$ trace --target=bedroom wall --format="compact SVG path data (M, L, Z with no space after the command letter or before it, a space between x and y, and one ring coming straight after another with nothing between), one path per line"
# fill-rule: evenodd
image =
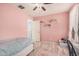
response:
M27 33L27 28L26 30L27 23L26 23L29 18L30 18L25 11L20 9L16 6L11 4L0 4L0 40L2 40L14 38L22 37L26 37Z
M68 35L68 29L69 23L68 25L69 21L68 12L64 12L62 13L57 14L45 15L47 16L34 17L35 21L36 20L42 21L41 20L45 23L41 23L41 40L44 40L49 41L47 40L52 41L56 41L64 37L67 37ZM54 20L51 22L51 26L49 27L50 26L45 26L45 24L49 24L49 22L52 18Z

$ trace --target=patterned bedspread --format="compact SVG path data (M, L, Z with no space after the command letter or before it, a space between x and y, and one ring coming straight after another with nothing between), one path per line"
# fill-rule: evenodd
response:
M16 38L16 39L9 41L4 42L0 42L0 56L10 56L14 55L19 52L25 48L29 45L31 44L31 39L23 38Z

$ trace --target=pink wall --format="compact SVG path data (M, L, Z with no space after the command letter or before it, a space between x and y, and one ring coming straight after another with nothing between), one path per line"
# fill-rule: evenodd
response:
M45 22L44 24L43 22L41 25L41 40L46 40L55 41L67 36L68 34L68 25L69 27L68 22L69 19L68 18L68 13L66 12L62 13L52 15L54 14L51 15L43 16L38 17L34 17L35 20L41 20ZM52 19L56 19L56 21L54 21L50 24L53 26L49 27L44 26L45 24L45 23L48 24L50 22L48 21Z
M26 20L30 18L29 15L28 17L25 11L18 8L18 7L11 4L0 4L0 40L3 39L1 40L6 39L20 37L26 37L27 33L26 34L27 30L26 27L27 29L26 25L27 27ZM62 37L66 37L68 33L68 13L66 12L64 13L55 14L53 15L54 14L50 15L37 17L34 17L34 19L39 20L43 20L46 24L50 23L48 21L51 19L56 19L56 22L52 22L52 26L50 28L45 26L43 25L45 24L41 24L41 40L58 40L62 38Z
M13 38L22 37L26 37L26 31L27 31L26 26L26 24L27 26L26 21L29 17L28 17L26 12L25 11L18 8L18 7L11 4L0 4L0 40Z

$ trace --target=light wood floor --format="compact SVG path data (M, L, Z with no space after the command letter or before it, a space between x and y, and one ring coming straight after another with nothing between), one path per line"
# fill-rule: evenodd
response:
M34 50L28 55L31 56L67 56L68 54L68 49L64 47L60 47L58 42L54 42L44 41L40 41L42 42L38 42L34 43Z

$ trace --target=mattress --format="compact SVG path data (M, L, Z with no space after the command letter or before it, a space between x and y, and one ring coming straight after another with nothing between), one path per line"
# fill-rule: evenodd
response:
M15 55L13 56L29 56L29 55L33 50L33 44L30 44L29 46L25 48L21 51Z
M31 39L23 38L16 38L16 39L9 41L4 42L0 42L0 56L12 56L18 53L28 46L32 43L32 40Z

